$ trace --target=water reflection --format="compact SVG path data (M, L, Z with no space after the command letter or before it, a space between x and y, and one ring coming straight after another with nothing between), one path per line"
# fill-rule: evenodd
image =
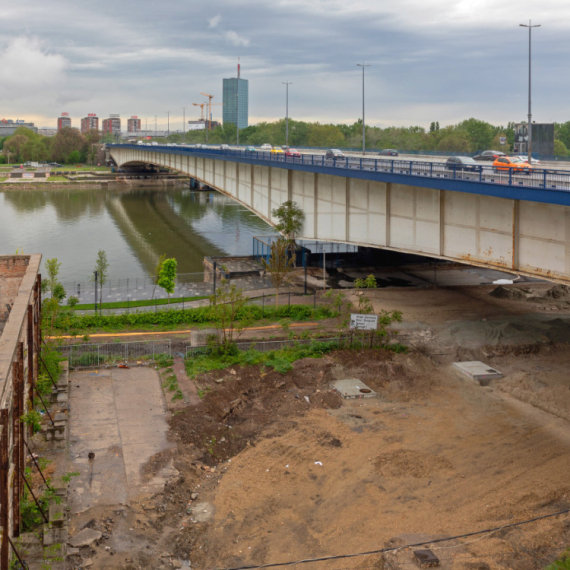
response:
M229 198L215 192L193 192L185 189L167 190L161 188L136 187L123 191L110 190L8 191L0 193L0 241L2 254L14 253L18 247L28 253L42 252L44 260L55 256L62 262L61 280L84 280L92 274L98 249L106 250L110 263L110 276L117 278L151 274L160 255L164 253L177 259L180 273L201 272L204 255L251 255L252 236L269 232L270 228L261 220Z

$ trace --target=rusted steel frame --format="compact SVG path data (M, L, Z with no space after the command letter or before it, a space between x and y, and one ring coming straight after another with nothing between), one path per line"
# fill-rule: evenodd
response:
M13 396L12 412L13 448L13 453L12 460L14 467L14 476L12 488L12 509L13 531L14 536L19 536L19 504L21 484L19 477L22 471L21 460L21 435L22 427L21 420L22 412L20 408L20 391L21 387L20 380L20 374L21 362L19 358L12 364Z
M38 355L39 353L39 348L42 342L41 319L41 308L42 298L41 289L42 279L41 274L38 274L37 279L37 285L38 287L37 291L38 315L39 321L38 319L37 334L37 341L36 345L38 348Z
M14 544L8 535L7 534L8 541L20 564L22 569L26 569L29 568L28 564L21 558ZM4 568L4 566L1 567Z
M21 475L24 482L34 500L46 523L48 523L49 522L38 500L35 496L32 490L30 485L27 480L24 474L22 473Z
M0 569L8 568L9 558L9 544L8 540L9 530L8 503L9 505L8 483L9 461L9 452L8 447L9 443L8 422L8 410L2 409L0 412L0 525L3 529L2 534L2 540L0 546Z
M23 440L32 460L34 463L44 482L47 488L51 491L53 491L53 490L46 479L45 478L41 469L38 463L34 457L34 455L25 439Z
M41 402L44 407L45 411L49 418L53 426L54 427L55 427L55 423L41 395L39 391L37 389L36 392L39 397Z
M29 387L28 398L29 402L33 402L33 392L35 385L35 376L36 368L34 354L35 350L34 349L35 345L34 338L34 305L28 305L27 318L27 338L28 360L28 381ZM32 435L30 425L29 434Z
M56 389L56 391L58 387L51 374L43 359L41 355L41 352L38 352L38 355L40 360L44 366L45 369L53 385Z

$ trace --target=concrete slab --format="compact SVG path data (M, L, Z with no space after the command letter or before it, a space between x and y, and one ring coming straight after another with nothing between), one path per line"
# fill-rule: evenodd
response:
M146 368L114 369L109 373L89 375L82 373L73 373L70 385L71 393L71 440L70 451L75 470L81 474L70 483L70 505L72 513L80 513L93 506L120 504L160 490L170 473L160 473L150 479L141 477L141 469L151 457L170 446L167 437L166 409L158 374L152 369ZM89 451L95 454L93 459L88 458Z
M96 530L89 528L85 528L73 537L68 540L68 544L72 547L78 548L84 546L90 546L94 542L98 540L102 537L102 533Z
M503 378L503 376L500 372L480 361L468 361L466 362L457 362L452 364L461 372L482 385L488 385L491 380Z
M346 399L363 398L377 397L377 393L360 380L356 379L343 379L331 383L331 387Z

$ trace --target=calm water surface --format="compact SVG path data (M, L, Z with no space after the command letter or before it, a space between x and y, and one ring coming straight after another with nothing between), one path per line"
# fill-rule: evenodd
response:
M184 189L165 190L161 188L134 187L129 190L64 190L10 191L0 192L0 254L14 254L18 248L26 253L41 253L44 261L55 256L61 263L60 281L87 280L92 275L98 250L105 249L110 264L109 275L111 279L143 276L152 274L160 254L178 259L178 273L202 272L203 258L210 255L251 255L253 236L271 233L270 227L251 212L232 200L216 192L195 192Z

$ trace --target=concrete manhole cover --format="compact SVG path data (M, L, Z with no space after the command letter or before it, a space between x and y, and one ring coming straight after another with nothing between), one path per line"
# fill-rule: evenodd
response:
M375 397L377 393L361 381L357 379L346 379L340 380L331 383L331 387L339 393L340 395L346 399L367 398Z
M457 362L453 364L461 372L484 386L488 385L491 380L504 378L503 377L502 373L480 361L469 361L465 362Z

